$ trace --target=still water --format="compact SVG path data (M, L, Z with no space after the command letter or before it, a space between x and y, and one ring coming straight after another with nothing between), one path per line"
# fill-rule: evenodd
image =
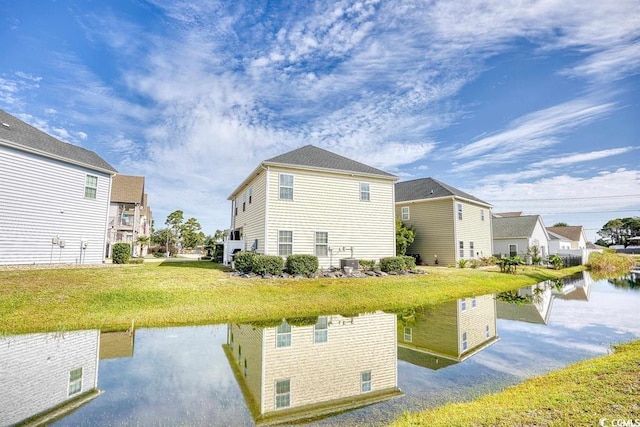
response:
M640 291L637 274L614 281L593 281L587 272L559 283L545 283L502 294L478 296L437 306L402 310L398 312L345 313L309 318L290 318L285 321L154 329L107 333L96 330L0 337L0 426L12 425L57 408L54 426L179 425L217 425L234 426L304 422L316 425L380 424L393 420L407 410L418 410L450 402L468 400L576 362L611 352L611 345L640 338Z

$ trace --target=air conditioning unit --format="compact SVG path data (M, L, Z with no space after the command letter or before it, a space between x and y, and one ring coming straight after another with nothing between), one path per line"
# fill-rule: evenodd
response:
M348 267L352 268L353 271L358 271L359 264L358 259L354 258L344 258L340 259L340 268L344 270L344 267Z

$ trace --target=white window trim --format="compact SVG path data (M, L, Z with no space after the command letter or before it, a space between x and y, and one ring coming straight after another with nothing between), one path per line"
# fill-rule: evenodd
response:
M461 299L460 302L460 308L461 312L466 311L467 308L466 299Z
M457 214L458 220L462 220L463 218L463 206L461 203L457 203Z
M370 184L365 182L360 182L359 186L360 192L359 190L360 197L359 195L360 201L364 201L369 202L371 201L371 191ZM363 185L367 185L367 190L363 192ZM366 198L363 197L363 194L366 194Z
M410 219L410 210L409 206L406 206L401 208L401 217L403 221L411 220ZM406 212L406 216L405 214Z
M518 253L518 244L509 244L508 247L508 256L511 257L511 247L514 246L515 248L515 255L519 254Z
M315 256L320 257L328 257L329 255L329 243L328 232L326 231L318 231L314 232L314 252ZM325 233L326 235L326 242L324 243L318 243L317 239L318 235L318 233ZM319 255L318 250L318 246L325 246L326 248L326 255Z
M97 199L98 180L98 176L89 174L85 174L84 199L89 199L93 200ZM94 186L90 186L88 182L89 178L95 178L95 188ZM87 196L87 191L88 189L92 189L95 193L93 197L91 197Z
M363 371L360 373L361 379L361 393L367 393L372 391L372 374L370 370L368 371ZM368 374L369 378L368 380L364 380L363 375Z
M281 379L275 381L274 388L274 405L275 409L282 409L291 407L291 379ZM284 393L278 393L278 384L286 381L289 383L288 391ZM278 397L287 395L288 399L288 404L286 405L278 406Z
M278 175L278 199L281 200L294 200L295 195L294 197L295 180L294 175L290 174L280 173ZM282 185L281 180L282 175L283 176L290 176L292 181L291 186ZM281 189L284 188L290 188L291 190L291 198L281 198L282 194Z
M328 318L325 316L323 316L318 318L318 322L314 325L314 344L323 344L328 342ZM318 324L322 318L325 322L325 327L323 328L318 328ZM324 337L324 339L318 340L319 335L320 337Z
M291 325L290 325L285 322L282 323L282 324L277 327L276 328L276 348L287 348L291 347L292 343L292 329ZM289 337L287 345L281 345L280 342L279 337L281 337L282 336L287 336ZM284 325L285 325L289 327L289 328L288 332L281 332L277 329Z
M412 342L412 329L411 327L407 327L405 326L403 330L403 338L405 342Z
M83 368L79 367L80 368L72 369L69 374L68 396L72 396L77 394L82 391ZM80 377L72 380L72 375L74 371L80 370Z
M463 332L462 335L461 339L462 341L462 350L464 351L468 350L468 341L467 332Z
M282 244L286 244L291 246L291 254L293 254L293 231L291 230L278 230L278 245L277 247L279 256L289 256L287 255L282 255L280 249L280 245ZM289 242L281 242L280 237L280 233L282 232L287 232L291 233L291 241Z

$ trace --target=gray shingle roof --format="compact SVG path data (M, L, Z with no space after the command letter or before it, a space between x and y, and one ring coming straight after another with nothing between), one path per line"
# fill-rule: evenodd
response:
M27 151L37 152L44 156L60 159L65 159L72 163L83 165L90 168L95 168L112 172L118 172L111 165L94 152L75 145L63 142L48 134L22 121L8 113L0 109L0 140L5 141L17 148L22 148Z
M407 181L399 182L395 184L395 198L396 202L402 202L414 200L433 199L437 198L455 196L478 202L486 205L490 204L478 198L430 177Z
M562 227L547 227L547 231L549 231L566 238L572 241L579 241L581 237L583 230L583 226L566 226Z
M394 178L394 175L353 160L311 145L307 145L264 161L263 163L268 164L302 166L332 170L349 172Z
M523 238L527 238L531 236L539 219L539 215L524 215L526 216L504 217L493 217L492 221L493 235L493 239Z

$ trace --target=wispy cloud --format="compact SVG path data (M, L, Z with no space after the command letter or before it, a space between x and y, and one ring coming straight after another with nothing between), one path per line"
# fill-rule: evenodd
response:
M469 162L456 165L454 169L459 171L472 169L490 163L498 163L508 161L544 147L557 143L561 136L578 127L583 126L608 114L615 107L615 103L605 103L599 104L589 100L583 99L564 103L539 111L529 114L510 123L505 131L482 138L458 149L452 155L457 159L477 158Z
M624 148L619 148L595 151L587 153L579 153L571 155L566 155L561 157L549 159L538 162L532 164L533 167L552 166L560 166L591 161L617 155L626 153L637 148L638 147L622 147Z

